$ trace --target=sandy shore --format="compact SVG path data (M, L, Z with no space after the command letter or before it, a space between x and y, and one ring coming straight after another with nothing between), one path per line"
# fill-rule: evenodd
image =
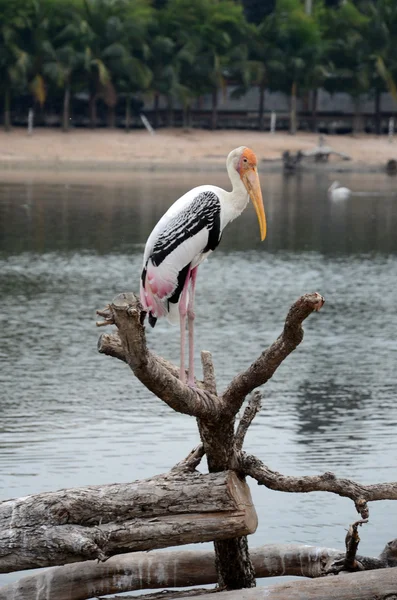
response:
M183 170L216 169L224 167L226 157L230 150L241 145L249 146L255 151L264 168L281 165L279 160L283 151L308 150L317 145L318 135L303 133L291 136L286 133L273 134L250 131L219 131L164 129L152 136L145 131L133 131L128 134L122 130L73 130L66 134L54 129L36 129L32 136L28 136L25 129L15 129L10 133L0 132L0 169L36 168L83 169L138 169L143 168ZM353 160L347 162L332 157L331 165L350 170L360 170L366 167L384 166L389 159L397 159L397 137L393 143L389 143L387 136L362 135L357 137L347 136L325 136L326 143L337 151L349 154Z

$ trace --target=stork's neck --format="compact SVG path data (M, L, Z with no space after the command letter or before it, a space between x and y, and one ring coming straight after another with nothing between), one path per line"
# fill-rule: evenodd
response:
M233 164L228 164L227 169L230 180L232 184L232 190L229 194L228 201L230 212L230 220L232 220L241 214L241 213L245 208L249 200L249 196L247 191L241 179L239 174L236 170Z

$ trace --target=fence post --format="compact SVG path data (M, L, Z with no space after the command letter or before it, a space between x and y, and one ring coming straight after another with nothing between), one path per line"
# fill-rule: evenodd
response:
M33 129L33 119L34 115L33 110L31 107L28 112L28 135L32 135Z
M274 111L271 112L270 125L270 130L272 134L274 134L276 129L276 112Z
M394 130L394 119L392 116L389 120L388 135L389 143L391 143L393 142Z

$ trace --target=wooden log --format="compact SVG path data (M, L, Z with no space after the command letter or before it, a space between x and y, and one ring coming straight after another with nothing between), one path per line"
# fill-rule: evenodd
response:
M397 593L397 567L384 570L352 573L314 580L292 581L267 587L262 587L218 593L217 600L304 600L310 599L325 600L394 600ZM185 600L203 600L204 596L200 594L196 596L192 595L185 596ZM145 599L150 600L150 596L144 596ZM183 594L179 600L184 600Z
M132 483L85 487L40 494L0 503L0 573L95 559L104 560L113 555L191 543L224 539L253 533L257 526L257 518L248 486L232 471L203 475L197 472L187 472L178 467L167 474Z
M216 583L217 579L214 551L192 551L181 550L161 552L143 552L114 556L104 563L89 561L57 567L31 574L0 589L0 600L46 600L51 597L60 600L85 600L92 597L135 590L194 586ZM269 544L254 549L250 552L256 577L268 577L291 575L315 578L322 577L332 570L333 563L345 555L342 550L298 544ZM358 557L363 566L370 569L385 568L394 564L394 547L396 543L387 546L379 558Z
M384 571L373 571L342 575L311 581L291 581L267 587L261 587L216 593L216 600L320 600L395 600L397 593L397 568L392 568ZM159 593L139 596L139 600L204 600L213 598L213 590L197 590L197 594L190 590L181 592ZM113 596L108 600L125 600L125 596Z

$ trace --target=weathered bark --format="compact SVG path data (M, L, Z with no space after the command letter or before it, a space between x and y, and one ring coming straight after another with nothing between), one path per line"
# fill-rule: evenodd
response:
M65 133L69 130L69 126L70 104L70 85L68 82L65 86L64 92L63 107L62 125L62 129Z
M144 589L155 589L163 587L184 587L216 583L215 554L211 551L188 551L150 552L142 552L112 557L105 563L90 561L57 567L29 575L0 589L0 600L32 600L46 600L51 597L60 600L85 600L90 597ZM331 573L334 563L345 556L341 550L296 544L269 544L250 550L256 577L271 577L287 575L317 578ZM396 560L388 545L379 558L363 557L358 556L357 560L367 569L388 568L396 565ZM393 549L397 543L392 541Z
M175 410L196 417L210 472L214 473L232 469L236 471L243 477L250 475L269 488L282 491L328 491L352 498L363 519L368 517L368 501L397 497L397 483L364 486L348 480L342 480L329 473L315 477L287 477L272 471L257 459L247 455L241 451L246 431L259 408L259 400L257 396L251 399L235 434L235 419L248 394L269 380L283 361L303 340L302 322L313 312L323 307L324 299L318 293L306 294L297 300L289 310L282 333L277 340L256 359L249 368L235 376L222 395L217 394L212 360L209 353L202 353L204 381L196 381L196 389L190 388L178 379L178 368L148 351L143 324L145 315L136 296L132 294L121 294L103 311L97 311L105 320L98 325L116 324L119 332L100 336L99 351L125 361L144 385ZM244 537L215 541L215 553L219 585L231 589L255 586L255 574L248 550L247 541Z
M197 472L188 472L182 463L167 474L139 482L71 489L35 495L0 503L0 572L7 572L92 559L104 560L116 554L233 537L254 532L257 526L257 519L248 487L233 471L204 475Z
M200 395L194 390L183 383L177 378L177 369L173 375L164 365L163 361L159 361L155 355L147 348L145 332L143 322L145 315L142 311L138 298L134 294L127 293L116 296L110 307L110 318L107 322L117 324L124 358L136 376L146 387L177 412L197 417L219 418L221 414L221 408L217 397L208 393ZM99 351L106 353L109 341L109 335L106 339L107 343L103 348L100 337L99 344Z
M203 382L199 393L179 381L171 371L147 349L143 323L144 316L138 300L134 294L121 294L114 299L108 310L100 313L105 319L104 324L115 323L118 327L121 345L115 340L112 344L109 336L100 339L99 350L125 360L144 385L175 410L197 417L199 429L210 472L217 472L229 469L231 464L236 465L235 440L234 434L235 416L241 407L247 395L254 389L268 380L288 354L293 351L303 338L301 323L315 310L319 310L325 301L319 294L308 294L299 299L290 310L282 335L247 371L236 376L222 397L217 397L213 387L213 379L209 382ZM233 589L255 586L254 570L249 557L247 541L244 537L215 542L215 547L220 585Z
M397 584L397 567L386 571L365 572L343 575L343 576L321 579L314 581L293 581L267 587L261 587L254 589L223 592L216 595L217 600L306 600L310 598L318 600L394 600L396 596ZM146 595L138 597L141 600L203 600L207 597L212 599L211 591L198 590L197 595L193 591L185 592L176 592ZM108 600L124 600L124 598L116 596Z
M251 393L254 389L264 384L272 377L279 366L287 357L303 341L303 332L302 323L312 312L320 310L324 303L324 298L317 293L303 295L291 307L287 315L283 331L277 340L257 358L247 370L237 375L231 382L223 394L222 399L224 412L228 414L237 414L241 407L247 395Z
M367 519L369 514L367 502L389 499L397 500L397 482L365 485L360 484L350 480L337 478L332 472L327 472L321 475L307 476L286 476L270 469L255 456L242 453L239 458L239 467L241 472L257 480L259 485L264 485L270 489L292 493L304 493L316 491L327 491L353 500L357 511L363 519Z

